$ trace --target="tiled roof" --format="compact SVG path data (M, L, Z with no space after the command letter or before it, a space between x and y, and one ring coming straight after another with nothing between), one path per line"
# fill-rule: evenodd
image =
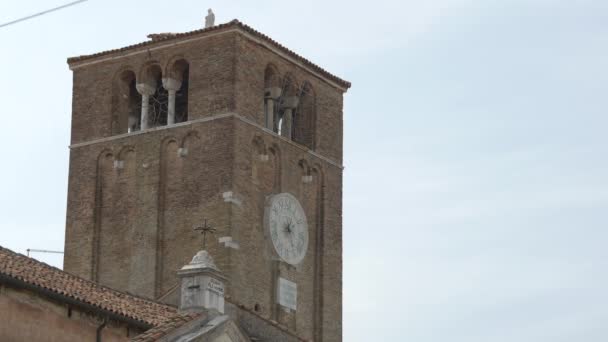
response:
M178 315L168 320L164 323L148 330L132 339L131 341L138 342L150 342L155 341L191 321L203 316L203 313L196 314L196 313ZM288 329L287 327L273 320L271 320L261 315L253 309L249 308L244 305L234 301L231 297L226 295L225 298L226 302L230 303L254 316L258 318L262 324L266 324L294 337L300 341L305 342L309 342Z
M192 313L186 314L176 315L163 323L155 327L150 329L139 335L130 340L132 341L137 342L150 342L155 341L187 323L202 316L202 313Z
M332 74L277 42L271 38L245 24L235 19L227 23L206 28L183 33L157 34L151 35L152 40L124 47L91 54L68 58L68 64L74 64L82 61L116 53L134 49L146 46L157 45L161 45L165 42L182 38L203 35L210 32L219 31L232 28L238 28L256 37L264 40L288 55L327 78L335 82L345 88L350 88L351 83L340 78Z
M140 322L144 325L152 327L136 337L131 341L154 341L189 322L202 316L205 313L179 313L175 307L156 302L152 300L115 290L84 279L44 263L17 253L0 246L0 282L5 278L9 278L18 283L30 285L30 287L47 292L51 292L61 297L68 298L76 301L122 317ZM305 342L284 326L263 316L226 296L226 301L258 317L260 321L270 325Z
M138 321L148 326L158 326L178 315L176 308L147 299L111 289L81 278L36 260L14 252L8 249L0 247L0 275L44 291L49 291L66 298L92 306L104 311L133 320Z
M307 340L302 338L285 326L274 320L264 317L254 310L244 305L233 300L230 296L226 295L225 298L226 301L231 303L241 309L256 317L262 321L266 324L270 325L277 329L294 337L300 341L305 342L310 342Z

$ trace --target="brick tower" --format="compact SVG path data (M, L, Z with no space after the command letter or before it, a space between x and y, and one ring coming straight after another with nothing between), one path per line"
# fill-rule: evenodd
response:
M202 246L202 237L193 229L206 221L217 231L206 238L206 248L226 277L226 297L284 325L306 339L318 341L340 341L342 329L342 100L350 84L331 74L250 27L235 21L186 33L149 35L149 41L128 47L67 59L73 74L73 107L64 270L121 290L164 301L175 302L178 280L176 273Z

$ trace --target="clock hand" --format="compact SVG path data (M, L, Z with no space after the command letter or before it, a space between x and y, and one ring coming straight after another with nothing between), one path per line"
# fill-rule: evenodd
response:
M291 220L287 221L289 222L286 222L285 230L287 233L291 233L292 231L290 227L291 227Z
M289 240L290 244L293 250L294 247L295 248L294 242L293 240L294 234L292 234L292 230L290 228L289 233L290 233Z
M290 246L291 244L292 249L295 248L294 242L293 241L293 237L294 235L292 229L290 228L291 226L292 220L289 218L287 218L287 223L286 221L284 232L289 235L285 238L289 241Z

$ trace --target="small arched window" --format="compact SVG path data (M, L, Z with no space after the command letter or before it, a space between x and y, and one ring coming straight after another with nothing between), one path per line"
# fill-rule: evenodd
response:
M136 88L136 77L134 72L130 70L125 70L118 74L113 83L112 100L112 134L121 134L135 131L140 129L141 97Z
M281 94L279 102L277 126L278 130L277 131L278 134L292 140L293 132L293 118L296 107L297 108L299 100L298 95L298 86L294 78L289 73L282 79Z
M316 113L315 93L310 83L306 82L300 89L298 98L300 99L294 115L293 122L294 129L293 130L293 140L298 143L304 145L310 149L314 149L315 145L315 135Z
M141 82L138 83L138 89L142 95L142 121L147 121L142 123L142 129L164 125L166 125L167 121L168 94L162 83L162 71L159 65L154 64L146 67L142 73Z
M264 104L264 124L267 129L277 132L277 127L278 105L282 90L280 84L280 80L278 72L274 66L268 65L266 68L264 75L264 94L263 98Z
M167 124L178 123L188 121L188 100L189 78L189 63L183 59L179 59L170 65L168 69L167 76L163 78L163 85L168 93L168 114Z

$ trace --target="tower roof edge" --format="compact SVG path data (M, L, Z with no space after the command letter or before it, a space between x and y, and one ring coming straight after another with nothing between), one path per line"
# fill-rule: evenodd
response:
M286 47L266 35L243 23L236 18L226 23L182 33L170 33L152 34L148 36L150 40L120 48L107 50L87 55L82 55L68 58L67 62L70 68L73 69L83 65L98 62L122 54L133 52L139 49L145 50L156 47L161 47L168 43L173 43L179 40L202 38L210 34L235 29L248 34L267 43L274 48L335 83L339 87L345 91L351 87L351 83L336 76Z

